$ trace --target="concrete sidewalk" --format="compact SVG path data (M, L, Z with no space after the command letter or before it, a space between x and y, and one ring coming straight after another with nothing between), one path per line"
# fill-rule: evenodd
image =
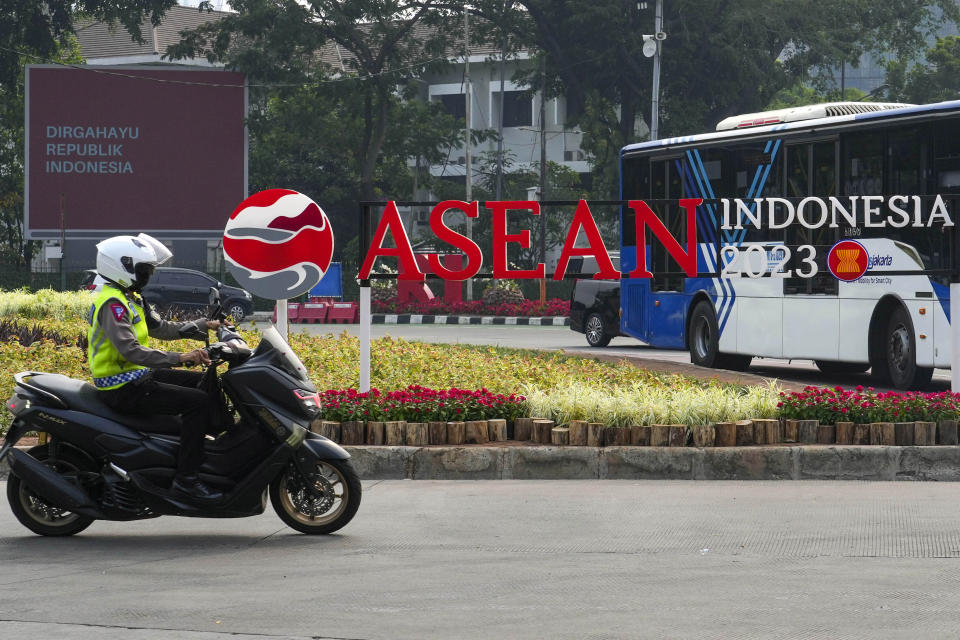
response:
M734 447L723 448L667 447L569 447L521 446L433 446L427 447L347 446L360 477L366 480L397 479L432 480L569 480L592 479L720 480L905 480L960 481L960 446L931 446L925 447L814 445ZM0 465L0 478L6 477L9 468L4 460Z

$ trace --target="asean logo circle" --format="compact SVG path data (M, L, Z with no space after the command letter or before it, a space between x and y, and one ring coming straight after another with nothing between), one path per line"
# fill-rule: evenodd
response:
M231 215L224 230L223 249L229 270L241 286L258 296L276 300L292 298L307 292L318 283L328 269L333 255L334 239L329 219L318 205L308 197L298 192L284 189L270 189L253 194L238 205Z
M859 242L851 240L842 240L833 245L827 254L827 265L831 274L839 280L846 282L854 282L863 276L869 268L870 260L867 251Z

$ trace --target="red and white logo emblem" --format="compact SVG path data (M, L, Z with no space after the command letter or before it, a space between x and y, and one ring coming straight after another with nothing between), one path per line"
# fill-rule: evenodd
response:
M223 248L228 267L241 286L258 296L273 299L287 299L303 294L317 284L329 268L333 253L334 239L329 220L321 208L308 197L295 191L283 189L272 189L253 194L241 203L230 216L224 231Z
M832 275L841 281L850 282L856 281L864 275L868 269L870 264L869 256L865 248L859 242L851 240L843 240L836 243L829 251L827 257L827 266Z

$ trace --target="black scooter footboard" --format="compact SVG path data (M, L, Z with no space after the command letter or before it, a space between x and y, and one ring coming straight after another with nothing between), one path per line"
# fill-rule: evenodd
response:
M49 467L24 451L11 448L7 454L11 472L19 478L35 493L53 506L76 513L96 518L102 517L89 495L80 487L72 483Z

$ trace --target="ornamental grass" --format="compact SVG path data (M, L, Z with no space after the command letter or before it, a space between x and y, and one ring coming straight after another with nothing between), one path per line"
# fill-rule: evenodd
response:
M704 424L777 415L778 389L772 386L750 387L653 372L625 363L611 363L554 352L471 345L419 343L388 336L371 342L371 386L377 390L376 402L359 394L359 339L346 333L314 335L293 331L288 339L306 367L316 387L340 404L326 409L325 418L335 421L353 418L415 421L504 418L510 420L522 415L549 418L561 425L574 419L620 426L651 424ZM84 346L88 327L85 316L93 299L88 292L63 293L0 292L0 309L9 309L3 317L29 329L11 332L0 344L0 400L12 393L14 373L25 370L54 372L81 379L89 379ZM163 342L150 339L149 346L170 351L188 351L197 347L197 341L183 340ZM259 330L240 331L252 348L260 342ZM10 421L3 419L0 430Z

